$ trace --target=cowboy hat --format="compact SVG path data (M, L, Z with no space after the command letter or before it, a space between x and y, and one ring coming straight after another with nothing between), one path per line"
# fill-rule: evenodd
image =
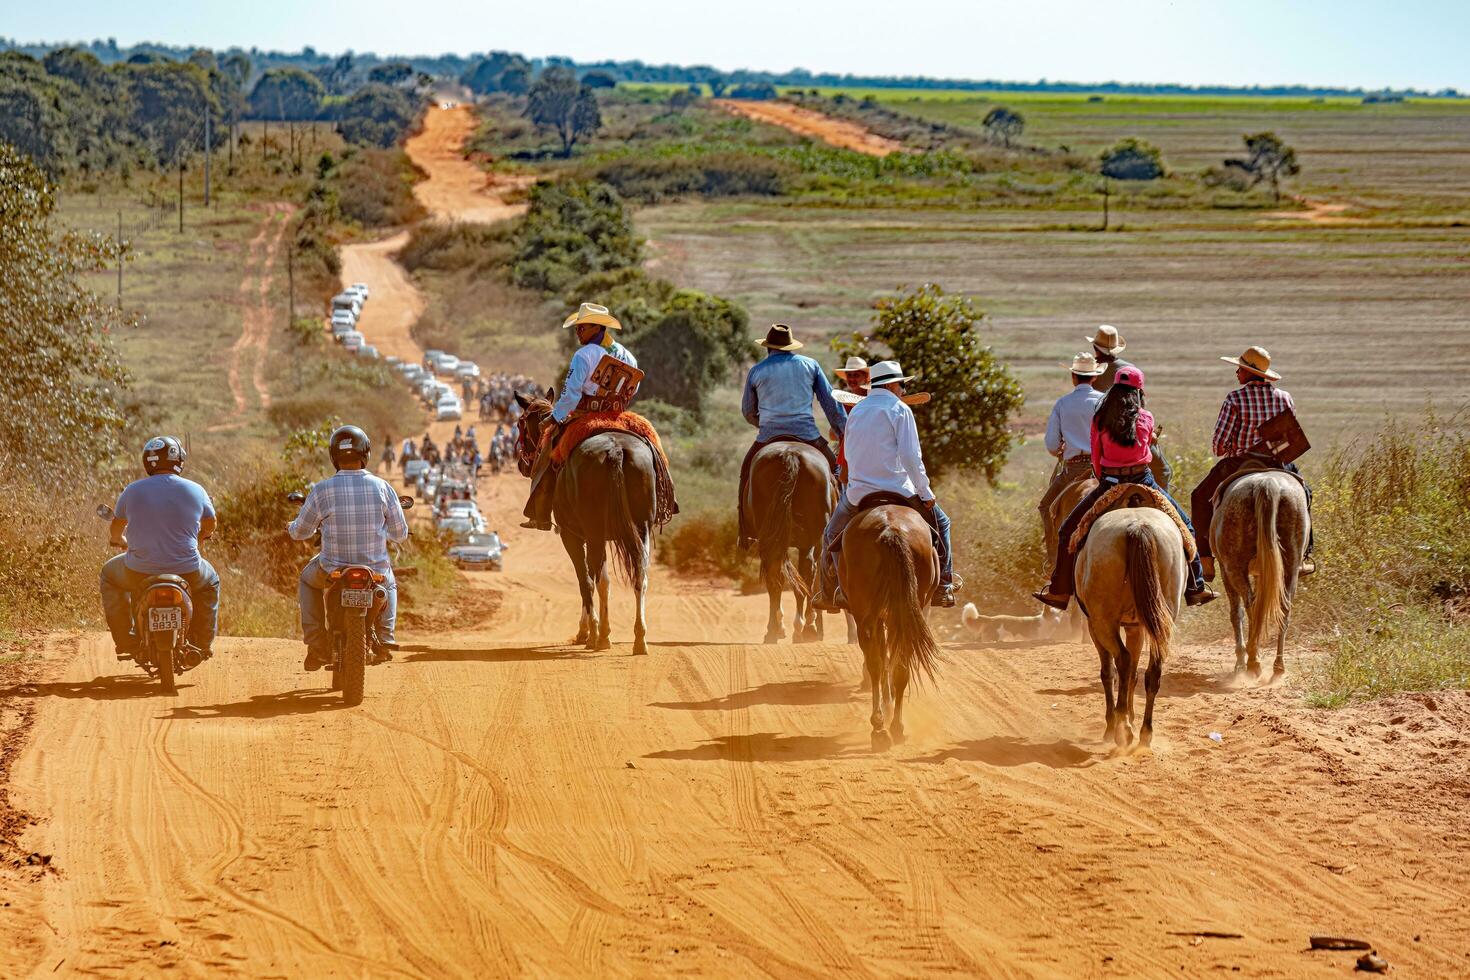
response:
M840 405L855 405L859 403L863 400L864 396L851 391L843 390L833 390L832 395L834 400Z
M864 396L851 391L835 390L832 393L835 401L841 405L856 405L864 401ZM928 392L918 392L903 395L900 399L903 403L912 407L925 405L932 400L932 394Z
M1259 376L1272 381L1280 380L1281 376L1276 372L1270 369L1271 357L1268 351L1258 346L1251 346L1239 357L1221 357L1221 360L1235 365Z
M1091 377L1101 375L1106 370L1105 366L1099 365L1094 354L1090 352L1082 352L1075 355L1070 365L1070 372L1074 375Z
M843 368L835 369L834 373L845 377L848 374L858 372L865 372L869 370L869 366L865 359L855 356L849 356Z
M872 366L869 383L865 387L870 390L890 384L904 382L912 380L914 376L903 376L901 367L897 361L882 361Z
M1101 352L1109 354L1116 354L1126 349L1126 344L1116 327L1104 324L1099 326L1091 340L1094 348Z
M572 314L565 319L562 328L566 329L575 325L588 324L602 325L614 330L622 330L622 324L612 315L607 307L597 304L583 302L577 312Z
M757 342L760 345L772 350L785 351L793 351L802 347L802 343L793 338L789 325L777 323L770 327L765 338Z

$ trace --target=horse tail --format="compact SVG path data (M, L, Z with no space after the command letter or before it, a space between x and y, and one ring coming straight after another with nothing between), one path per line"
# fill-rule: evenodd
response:
M1249 619L1248 638L1249 649L1257 650L1260 638L1273 636L1280 627L1286 612L1287 597L1284 584L1284 571L1278 535L1277 522L1281 499L1281 487L1273 480L1265 480L1255 490L1257 576L1253 593Z
M1162 661L1168 657L1172 637L1173 619L1159 575L1158 564L1159 556L1157 539L1149 527L1137 524L1128 528L1126 543L1126 575L1131 585L1135 611L1146 634L1151 648L1151 656L1156 656Z
M894 527L885 527L877 537L879 556L879 587L882 591L884 616L887 626L891 656L907 665L914 676L921 672L932 680L939 651L938 645L923 610L918 591L918 579L912 552L902 533Z
M616 444L609 452L607 458L608 490L605 500L607 509L604 533L613 548L618 571L628 585L635 586L643 574L646 558L644 554L644 537L632 512L625 479L625 468L628 462L625 448Z
M797 574L790 560L789 549L795 493L799 479L801 463L800 455L787 451L777 457L781 467L777 484L766 512L762 517L758 532L762 580L769 590L779 591L788 587L804 598L809 594L809 587Z

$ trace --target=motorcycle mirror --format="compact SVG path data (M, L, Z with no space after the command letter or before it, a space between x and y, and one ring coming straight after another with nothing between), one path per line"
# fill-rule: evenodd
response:
M286 499L290 502L298 504L305 502L305 495L298 491L293 491L287 495Z
M413 498L408 496L400 495L399 499L402 509L407 510L412 508L415 502Z
M103 504L99 504L95 510L95 515L99 518L105 520L110 520L114 518L114 511L109 505Z

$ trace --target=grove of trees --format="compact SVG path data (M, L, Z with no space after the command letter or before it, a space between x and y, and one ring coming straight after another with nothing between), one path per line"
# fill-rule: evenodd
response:
M553 129L561 140L563 156L570 157L573 146L579 139L596 131L602 124L600 112L593 89L578 79L572 68L554 66L543 71L531 85L527 93L526 116L541 127Z

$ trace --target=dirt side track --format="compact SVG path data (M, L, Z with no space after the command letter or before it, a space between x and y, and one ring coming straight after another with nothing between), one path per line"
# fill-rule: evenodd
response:
M565 642L575 630L576 600L565 556L554 537L514 529L525 484L509 477L485 482L482 503L511 545L506 573L477 575L475 585L502 593L496 618L471 632L407 635L397 663L370 671L366 703L347 711L301 663L293 641L232 639L169 700L116 663L100 636L54 645L52 680L3 692L38 704L30 743L12 766L13 801L39 821L24 833L23 850L53 855L51 872L0 877L8 912L0 921L0 975L142 974L173 967L188 975L351 976L645 975L669 972L813 977L956 973L987 976L1195 976L1240 967L1244 976L1343 975L1351 954L1306 952L1309 933L1364 935L1406 976L1452 976L1470 971L1465 764L1470 697L1461 693L1317 716L1284 689L1231 690L1225 649L1187 649L1166 667L1155 755L1113 760L1104 752L1096 657L1088 646L950 645L938 681L912 697L909 744L883 757L867 752L867 702L854 694L860 658L848 645L760 646L765 600L656 574L649 606L651 656L631 658L628 590L614 586L613 651L593 656ZM366 247L344 256L344 269L374 284L368 329L381 350L411 353L412 283L393 280L389 247ZM1199 931L1241 933L1239 940L1178 935Z
M733 114L744 116L755 121L779 126L804 137L823 141L838 147L879 157L906 150L902 143L879 135L852 121L837 118L786 102L725 99L714 99L711 103Z

